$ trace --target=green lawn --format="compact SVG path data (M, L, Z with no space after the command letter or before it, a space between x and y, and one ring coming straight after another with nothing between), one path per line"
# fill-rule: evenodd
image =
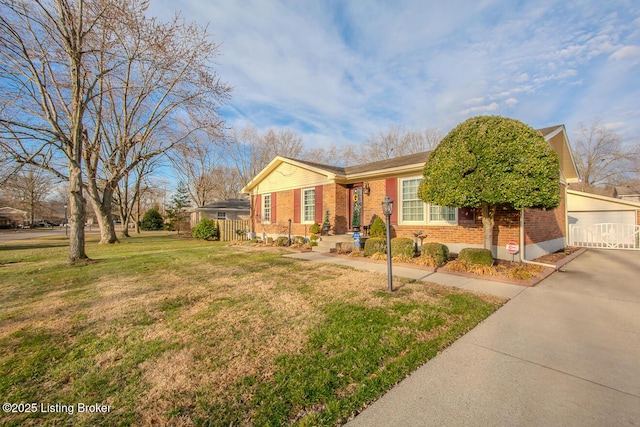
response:
M249 249L158 234L127 239L118 245L99 246L92 235L88 237L87 252L94 261L84 266L66 267L67 247L63 236L0 245L0 394L7 403L37 403L36 413L0 413L1 425L166 425L336 425L345 421L498 308L505 301L477 296L429 284L396 280L399 290L389 295L385 276L328 265L322 265L281 257L284 251ZM109 406L109 413L78 412L79 404Z

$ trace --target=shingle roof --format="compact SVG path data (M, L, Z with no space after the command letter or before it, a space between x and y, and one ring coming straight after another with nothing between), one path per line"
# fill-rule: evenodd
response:
M429 151L392 158L380 161L366 163L352 166L344 167L335 166L311 162L310 161L295 159L289 159L303 164L344 176L388 169L421 163L425 163L431 152Z
M431 152L427 151L383 160L381 161L372 162L359 165L351 166L346 168L346 175L356 174L393 168L415 164L420 163L424 164L428 158Z
M227 210L250 211L250 201L247 199L228 199L211 203L198 208L196 209L208 209Z
M289 160L290 160L310 166L316 168L331 172L336 174L345 175L345 168L343 167L312 162L311 161L292 158L282 157Z

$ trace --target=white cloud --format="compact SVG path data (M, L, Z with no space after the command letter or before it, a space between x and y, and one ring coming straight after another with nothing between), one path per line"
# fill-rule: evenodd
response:
M467 105L479 104L483 102L485 98L481 97L477 97L479 98L472 98L463 102Z
M640 57L640 46L624 46L613 53L609 58L616 60L622 60L630 58L635 58Z
M491 104L474 107L461 111L460 113L462 116L477 115L496 111L499 107L498 103L492 102Z
M465 0L375 2L365 1L301 3L276 0L250 0L246 2L231 2L224 0L183 0L180 4L184 18L211 21L210 30L221 47L222 56L216 59L221 77L234 87L228 121L242 120L262 128L273 126L290 126L309 142L325 145L330 141L339 144L363 141L369 135L394 124L415 128L437 127L446 132L463 116L487 113L511 115L538 127L599 115L612 122L619 121L605 113L640 110L640 89L637 83L638 63L621 61L640 57L640 8L631 3L590 0L569 3L550 0L527 2L493 0L471 3ZM151 13L167 16L176 3L169 0L153 0Z

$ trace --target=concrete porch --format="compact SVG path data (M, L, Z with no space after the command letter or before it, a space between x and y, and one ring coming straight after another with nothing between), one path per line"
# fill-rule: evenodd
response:
M330 236L322 236L320 241L318 239L318 246L314 246L311 251L315 252L324 253L335 252L338 244L348 244L353 245L353 236L352 232L347 234L342 234ZM366 237L360 237L361 248L363 248Z

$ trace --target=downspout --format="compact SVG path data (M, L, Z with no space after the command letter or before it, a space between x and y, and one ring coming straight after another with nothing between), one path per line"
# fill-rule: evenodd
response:
M549 268L552 268L557 271L558 269L557 265L530 261L525 259L525 248L526 246L524 228L524 219L525 211L523 208L520 213L520 240L521 254L520 258L522 263L541 266Z

